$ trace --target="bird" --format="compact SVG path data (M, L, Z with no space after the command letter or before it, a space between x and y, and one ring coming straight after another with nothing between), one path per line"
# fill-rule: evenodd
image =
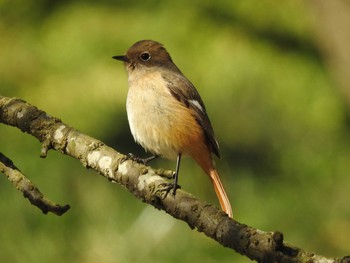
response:
M219 145L215 138L213 129L204 104L197 90L174 63L169 53L161 43L151 40L140 40L131 46L124 55L113 56L112 58L124 62L128 77L128 90L126 102L127 115L130 129L135 141L154 156L147 158L145 162L160 156L167 159L177 159L174 179L174 195L178 186L179 167L182 155L186 155L194 159L197 163L210 178L222 209L229 217L233 217L231 205L213 162L213 154L220 158Z

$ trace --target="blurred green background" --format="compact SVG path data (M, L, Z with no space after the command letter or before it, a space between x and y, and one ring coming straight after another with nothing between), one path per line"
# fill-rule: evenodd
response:
M198 89L205 103L221 148L223 160L216 160L217 167L232 203L236 220L266 231L282 230L287 242L305 249L329 256L349 255L350 215L350 164L349 115L343 99L329 73L313 32L313 17L309 8L300 0L275 1L229 0L214 1L88 1L0 0L0 95L21 98L83 132L99 139L124 153L132 152L145 157L145 152L133 142L126 119L125 102L127 90L127 78L123 65L112 59L112 55L121 55L135 42L142 39L153 39L165 44L174 61ZM47 159L40 159L40 142L10 126L0 125L0 151L9 157L49 198L62 204L71 204L71 210L63 216L44 215L34 207L6 180L5 176L0 176L0 262L180 262L250 262L250 260L190 229L185 223L176 220L139 201L121 187L110 183L93 171L87 170L75 160L50 150ZM209 180L192 160L185 159L181 168L180 185L202 199L217 205L217 200ZM157 160L151 166L174 169L175 161Z

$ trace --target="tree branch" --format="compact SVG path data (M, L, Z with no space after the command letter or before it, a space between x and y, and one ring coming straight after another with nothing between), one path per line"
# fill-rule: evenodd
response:
M107 146L100 141L83 134L63 123L58 119L49 115L33 106L19 99L0 96L0 122L16 127L35 137L43 144L42 154L44 158L48 149L53 149L77 159L86 167L94 169L110 181L119 183L140 200L168 213L175 218L185 221L192 229L196 229L226 247L232 248L237 252L259 262L350 262L350 257L338 258L328 258L294 247L283 242L283 235L279 232L265 232L240 223L228 217L225 213L211 205L200 200L185 191L178 189L176 195L166 194L170 183L164 178L169 176L169 172L154 169L134 162L122 154Z
M60 216L66 212L70 208L69 205L62 206L51 201L43 195L37 187L14 165L12 161L0 152L0 172L4 173L7 176L8 180L12 182L18 190L22 192L25 198L29 199L30 203L38 207L45 215L49 212L53 213Z

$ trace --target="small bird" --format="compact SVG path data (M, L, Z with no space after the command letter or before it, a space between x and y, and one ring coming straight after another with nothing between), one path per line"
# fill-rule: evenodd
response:
M113 56L113 58L124 62L128 76L128 83L129 87L127 97L126 106L129 125L135 141L148 151L156 156L144 160L149 161L159 156L169 159L178 159L175 172L174 195L177 187L181 155L187 155L193 158L210 177L221 206L228 216L232 218L232 210L229 200L213 163L212 152L220 159L219 146L214 136L214 132L203 102L198 92L194 86L183 74L173 62L169 54L162 44L151 40L142 40L137 42L128 49L126 55Z

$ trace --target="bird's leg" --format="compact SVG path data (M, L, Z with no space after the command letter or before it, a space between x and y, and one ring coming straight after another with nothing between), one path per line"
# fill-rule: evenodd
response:
M142 158L138 157L131 153L128 153L127 155L128 159L130 159L138 163L140 163L146 165L147 165L148 162L153 160L159 157L159 155L155 155L147 158Z
M181 188L178 184L178 177L180 165L181 157L181 153L179 153L177 157L177 161L175 173L173 173L174 183L170 183L166 184L166 185L163 191L165 191L166 192L164 197L165 199L171 190L174 197L175 196L177 188Z
M180 165L181 157L181 153L179 153L177 157L176 169L175 172L174 178L173 193L174 197L176 193L176 189L181 187L178 184L178 178Z

